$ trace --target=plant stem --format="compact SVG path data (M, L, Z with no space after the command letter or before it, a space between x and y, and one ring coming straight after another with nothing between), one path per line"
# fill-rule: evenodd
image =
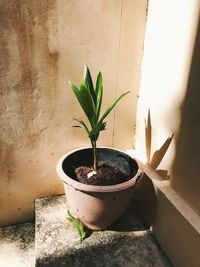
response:
M97 161L97 154L96 141L92 141L91 144L92 142L93 154L93 170L96 171L97 171L97 166L98 168Z

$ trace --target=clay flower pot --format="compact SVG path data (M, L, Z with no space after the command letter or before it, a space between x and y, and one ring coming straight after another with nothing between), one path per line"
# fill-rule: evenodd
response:
M125 210L131 199L134 186L137 180L141 175L137 162L125 153L119 150L106 147L97 148L98 154L98 159L99 165L106 162L106 163L119 168L123 171L131 176L132 178L126 182L114 185L103 186L89 185L81 183L76 180L75 172L74 171L76 167L83 166L92 166L92 148L84 148L71 151L62 157L57 164L57 174L64 183L65 192L70 210L74 216L78 218L89 228L95 230L102 230L115 223Z

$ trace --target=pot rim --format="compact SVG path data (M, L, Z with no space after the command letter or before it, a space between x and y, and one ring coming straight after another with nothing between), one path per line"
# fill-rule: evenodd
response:
M90 185L79 182L71 178L64 172L62 167L63 163L63 162L66 158L67 157L73 153L77 152L80 150L91 149L91 147L82 147L70 151L62 156L59 160L57 164L56 169L57 174L62 181L67 184L81 191L90 192L114 192L124 190L131 187L132 186L134 186L137 180L142 174L143 172L139 168L139 166L137 160L129 155L133 160L135 160L138 166L138 170L134 177L125 182L114 185L99 186L97 185ZM115 150L125 154L127 153L122 150L105 146L99 146L98 148Z

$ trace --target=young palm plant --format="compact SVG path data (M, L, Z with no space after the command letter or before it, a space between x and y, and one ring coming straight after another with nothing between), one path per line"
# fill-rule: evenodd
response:
M100 116L103 94L103 86L102 71L99 72L96 81L96 86L94 87L91 74L89 68L85 65L84 74L84 80L79 89L73 84L69 82L72 89L78 101L89 121L90 127L87 126L85 122L81 120L75 119L81 125L77 125L73 127L79 127L83 128L86 132L90 140L92 146L93 152L93 170L95 174L98 168L97 149L97 141L101 130L105 130L106 124L105 119L108 115L113 109L120 100L122 98L130 92L124 93L117 98L113 103L105 112L102 116Z

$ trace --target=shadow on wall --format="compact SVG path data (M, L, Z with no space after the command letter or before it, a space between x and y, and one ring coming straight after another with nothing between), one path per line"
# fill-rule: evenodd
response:
M133 205L135 205L138 211L143 218L147 224L149 226L153 225L156 217L157 209L157 203L156 194L152 180L148 177L145 172L142 178L135 186L135 189L133 199ZM147 121L145 121L145 138L146 150L147 164L160 175L156 178L160 180L165 180L169 179L168 172L167 170L156 170L165 155L170 145L173 138L173 135L167 138L163 144L154 152L152 156L151 155L152 149L151 145L152 141L152 131L151 114L150 109L148 113Z
M179 131L176 135L176 151L171 178L171 184L180 195L200 214L200 134L200 59L200 20L199 20L191 65L185 99L180 109L181 118ZM153 224L156 217L157 209L156 193L151 179L146 174L135 187L135 190L133 202L144 219L149 226ZM157 166L158 166L171 142L173 135L167 139L165 144L158 150L154 154L150 161L151 141L151 128L150 111L149 113L145 131L148 138L146 137L147 142L149 138L149 145L146 141L147 154L147 158L152 168L156 170ZM166 170L157 170L157 173L161 175L164 179L168 179ZM150 129L148 133L148 128ZM164 147L164 154L163 150Z
M197 31L196 40L194 46L193 56L191 66L185 98L180 110L181 114L181 121L178 136L176 133L176 153L173 165L173 170L171 178L171 183L175 190L179 192L197 212L200 215L200 172L199 168L200 164L200 87L200 22ZM156 215L157 209L156 194L151 179L145 175L135 187L134 201L140 213L148 224L149 225L153 225ZM151 165L153 166L151 160Z
M157 206L156 193L154 188L153 183L149 177L144 173L143 177L141 179L135 186L134 195L132 200L134 207L135 205L139 213L145 221L145 223L149 226L153 225L153 224L155 220L157 210Z
M200 87L200 23L200 19L197 31L196 40L194 47L193 55L187 88L185 98L181 107L181 120L179 132L178 136L176 136L176 152L175 159L173 165L172 185L192 206L200 215L200 169L199 171L200 163Z

